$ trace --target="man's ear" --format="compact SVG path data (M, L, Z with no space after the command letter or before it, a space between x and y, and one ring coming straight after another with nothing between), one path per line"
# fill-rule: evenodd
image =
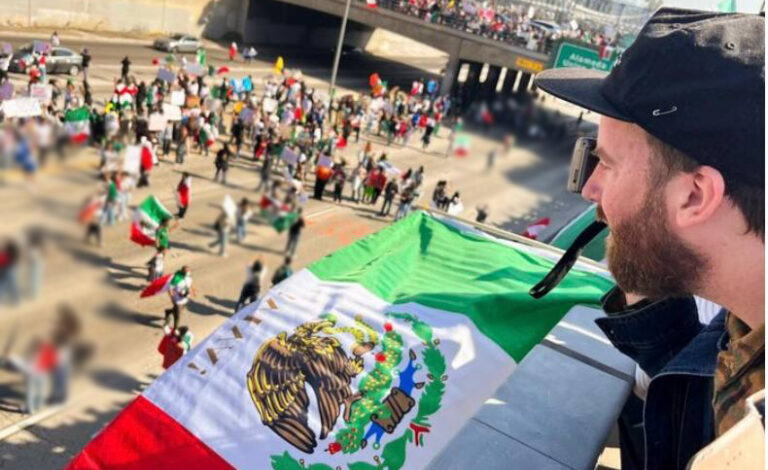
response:
M710 166L701 166L690 173L682 173L670 181L671 198L673 203L674 219L677 226L681 228L687 228L702 224L708 221L723 204L725 197L725 183L722 173Z

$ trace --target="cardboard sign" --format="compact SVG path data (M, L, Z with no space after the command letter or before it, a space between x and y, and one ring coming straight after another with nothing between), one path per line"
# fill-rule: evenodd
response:
M6 81L0 88L0 100L8 100L13 98L14 90L14 86L10 81Z
M181 110L178 106L166 103L163 103L163 114L164 118L168 121L182 121L182 115Z
M158 113L153 113L149 115L148 123L148 127L149 131L155 132L159 132L164 130L167 122L167 119L165 115Z
M171 71L167 69L163 68L162 68L158 70L158 72L156 78L169 83L173 82L175 79L175 74Z
M200 100L199 96L187 96L186 99L185 103L185 107L190 108L196 108L200 106Z
M51 102L52 96L52 88L50 85L40 84L33 84L30 88L30 97L38 100L42 104L47 104Z
M205 73L203 66L201 64L192 62L194 63L187 63L184 68L187 74L193 76L203 76Z
M141 145L130 145L126 147L125 152L123 166L123 171L132 174L137 175L140 173L141 157Z
M263 111L269 114L275 112L278 106L278 101L272 98L264 98L262 105Z
M21 98L11 99L3 102L1 108L6 118L21 117L27 117L38 116L42 114L40 103L37 99L25 97Z
M181 106L185 105L185 92L182 90L174 90L176 91L171 91L170 101L172 105Z
M11 44L7 42L3 42L2 45L2 52L5 54L9 55L13 54L13 48Z

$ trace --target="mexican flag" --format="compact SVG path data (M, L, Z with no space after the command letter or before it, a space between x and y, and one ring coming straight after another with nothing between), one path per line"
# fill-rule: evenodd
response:
M469 154L470 144L470 140L468 135L464 134L459 134L455 139L454 148L454 152L456 156L463 157L467 156Z
M377 0L366 0L366 3L369 8L376 8L377 6Z
M140 294L141 298L149 297L167 291L184 283L189 283L188 276L180 270L174 273L163 276L151 282Z
M407 218L330 255L286 279L255 302L236 313L150 385L75 457L68 470L163 468L190 468L214 470L296 470L423 469L441 452L530 351L570 309L578 304L595 305L612 284L598 269L582 262L547 297L534 301L526 291L550 270L559 253L514 241L500 240L455 221L416 212Z
M83 107L68 110L65 114L65 127L71 142L76 143L84 143L90 134L90 124L89 117L90 115L87 107L83 106Z
M544 217L539 219L535 222L527 227L521 236L523 236L530 239L537 240L540 234L549 226L551 221L549 217Z
M149 195L144 200L140 206L134 211L134 218L131 225L131 230L130 239L134 242L142 246L151 246L155 245L155 233L160 224L163 220L173 218L170 213L155 196Z
M287 229L298 217L298 213L290 211L290 209L278 201L273 199L266 195L264 195L260 202L260 208L261 216L279 233Z

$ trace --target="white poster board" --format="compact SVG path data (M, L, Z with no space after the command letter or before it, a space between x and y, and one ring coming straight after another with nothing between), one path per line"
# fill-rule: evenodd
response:
M295 166L298 162L299 157L294 151L286 146L283 150L280 158L288 164Z
M50 85L40 84L34 84L30 86L30 97L38 100L42 104L47 104L51 102L52 96L52 88Z
M39 101L34 98L25 97L23 98L17 98L4 101L1 108L6 118L39 116L43 113Z
M163 114L157 113L153 113L149 115L148 126L149 131L154 132L158 132L163 131L165 127L167 122L167 117Z
M330 168L333 166L333 162L331 158L329 156L325 155L321 155L318 160L317 166Z
M182 117L181 109L177 106L171 104L163 103L163 114L164 118L168 121L181 121Z
M264 98L263 102L262 103L263 111L269 114L270 114L276 111L278 105L278 101L272 98Z
M125 152L123 164L123 171L137 176L140 172L141 158L141 146L137 145L130 145L126 147Z
M182 90L176 90L171 92L170 101L172 105L179 106L183 106L185 103L185 92Z

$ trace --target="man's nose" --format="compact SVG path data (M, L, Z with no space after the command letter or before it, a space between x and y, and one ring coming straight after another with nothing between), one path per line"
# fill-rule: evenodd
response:
M596 173L600 170L598 169L589 177L582 190L581 194L584 199L594 203L599 203L601 194L601 189Z

